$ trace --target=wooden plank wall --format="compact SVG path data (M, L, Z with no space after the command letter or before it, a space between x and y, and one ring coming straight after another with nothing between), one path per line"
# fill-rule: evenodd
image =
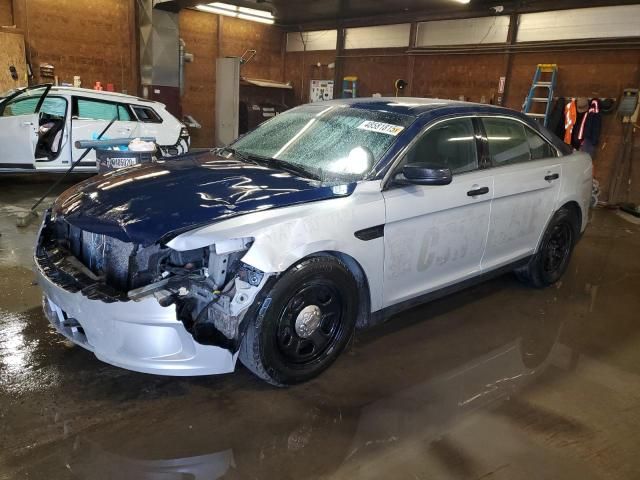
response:
M0 26L10 26L14 24L13 17L12 0L0 0Z
M185 82L185 88L182 100L182 113L191 115L202 125L202 129L191 129L192 147L204 147L211 146L214 132L214 119L216 76L216 70L218 19L216 15L208 14L191 10L183 10L180 14L180 34L186 45L186 51L194 55L194 62L185 64L184 78Z
M15 33L6 33L0 32L0 52L2 52L2 58L0 62L0 92L4 92L13 89L27 85L25 52L24 39L23 34ZM11 75L9 67L14 65L18 74L18 79L14 80Z
M81 76L84 87L92 88L96 81L101 81L103 85L113 83L117 91L137 92L137 85L133 83L135 76L132 71L137 71L137 65L132 62L129 40L129 9L126 1L112 0L60 0L53 2L46 0L29 0L29 28L28 35L34 71L39 74L38 67L41 62L49 62L56 66L56 74L61 81L72 83L74 74Z
M137 94L138 76L138 69L135 45L131 45L131 32L135 25L134 0L24 0L14 0L19 13L14 11L14 20L24 32L27 49L27 57L31 62L35 76L34 82L47 81L52 79L39 77L39 64L44 63L53 64L60 82L72 83L74 74L81 76L84 87L92 87L96 81L101 81L103 85L113 83L116 90Z

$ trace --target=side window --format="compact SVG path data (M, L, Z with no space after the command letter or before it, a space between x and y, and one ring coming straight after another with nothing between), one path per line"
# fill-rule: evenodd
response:
M34 113L40 98L34 97L35 98L18 99L10 101L6 106L3 112L2 116L8 117L13 116L25 115Z
M122 121L131 121L133 120L129 110L126 106L122 105L118 105L118 112L119 120Z
M48 93L50 86L38 86L34 87L31 87L19 93L11 99L0 105L0 115L4 117L27 115L34 114L42 97Z
M525 127L527 137L531 153L531 159L534 160L556 157L557 155L554 149L548 142L532 129Z
M66 115L67 107L67 102L64 98L56 97L48 97L44 101L40 109L40 113L52 119L65 119Z
M134 106L132 106L134 111L140 122L149 123L162 123L162 118L152 109L148 107Z
M493 166L497 167L529 161L531 157L529 142L525 132L524 125L516 121L503 118L482 118L488 140L489 152Z
M111 121L113 118L118 116L118 105L114 103L100 101L89 99L77 98L75 107L74 116L83 119L102 120Z
M478 168L478 158L473 123L470 118L463 118L443 122L429 129L418 141L408 153L404 163L426 163L435 167L449 168L453 174L464 173Z

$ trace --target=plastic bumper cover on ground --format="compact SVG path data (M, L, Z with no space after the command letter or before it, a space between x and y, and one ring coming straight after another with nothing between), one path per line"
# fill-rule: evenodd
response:
M81 293L72 293L61 288L52 281L38 268L39 283L44 292L44 309L50 323L62 334L75 343L93 352L97 358L112 365L139 372L164 375L185 376L228 373L234 370L236 356L227 350L217 347L197 344L177 318L174 306L164 307L151 297L138 302L133 301L109 303L89 299Z

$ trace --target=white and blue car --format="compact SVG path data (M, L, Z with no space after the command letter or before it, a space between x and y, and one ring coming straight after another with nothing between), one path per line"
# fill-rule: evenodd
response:
M270 120L226 148L146 165L137 165L86 180L62 194L45 217L37 242L35 257L47 318L62 334L108 363L141 372L168 375L200 375L233 372L238 357L253 373L272 384L289 385L308 380L326 369L346 346L355 329L372 325L399 311L505 271L515 271L521 279L539 288L555 283L567 267L573 247L586 226L592 183L591 157L572 150L524 115L504 108L441 100L379 98L332 101L298 107Z

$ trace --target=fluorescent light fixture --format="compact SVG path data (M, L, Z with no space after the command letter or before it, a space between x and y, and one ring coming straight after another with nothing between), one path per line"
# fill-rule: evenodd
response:
M454 0L455 2L463 4L469 4L470 2L470 0Z
M238 7L239 12L251 15L272 19L274 18L272 14L271 13L267 11L254 9L245 7Z
M221 2L214 2L207 4L201 4L196 6L197 9L205 12L228 16L245 20L268 24L273 24L276 20L270 12L266 11L233 5Z
M274 23L274 19L272 19L261 17L250 15L240 13L236 16L239 18L245 20L253 21L261 23L269 24L273 24Z
M237 17L237 13L232 12L228 10L209 6L210 5L197 5L196 7L197 9L205 12L235 17Z
M220 2L212 2L214 3L209 3L208 5L213 7L218 8L229 10L235 12L237 12L239 7L233 5Z

